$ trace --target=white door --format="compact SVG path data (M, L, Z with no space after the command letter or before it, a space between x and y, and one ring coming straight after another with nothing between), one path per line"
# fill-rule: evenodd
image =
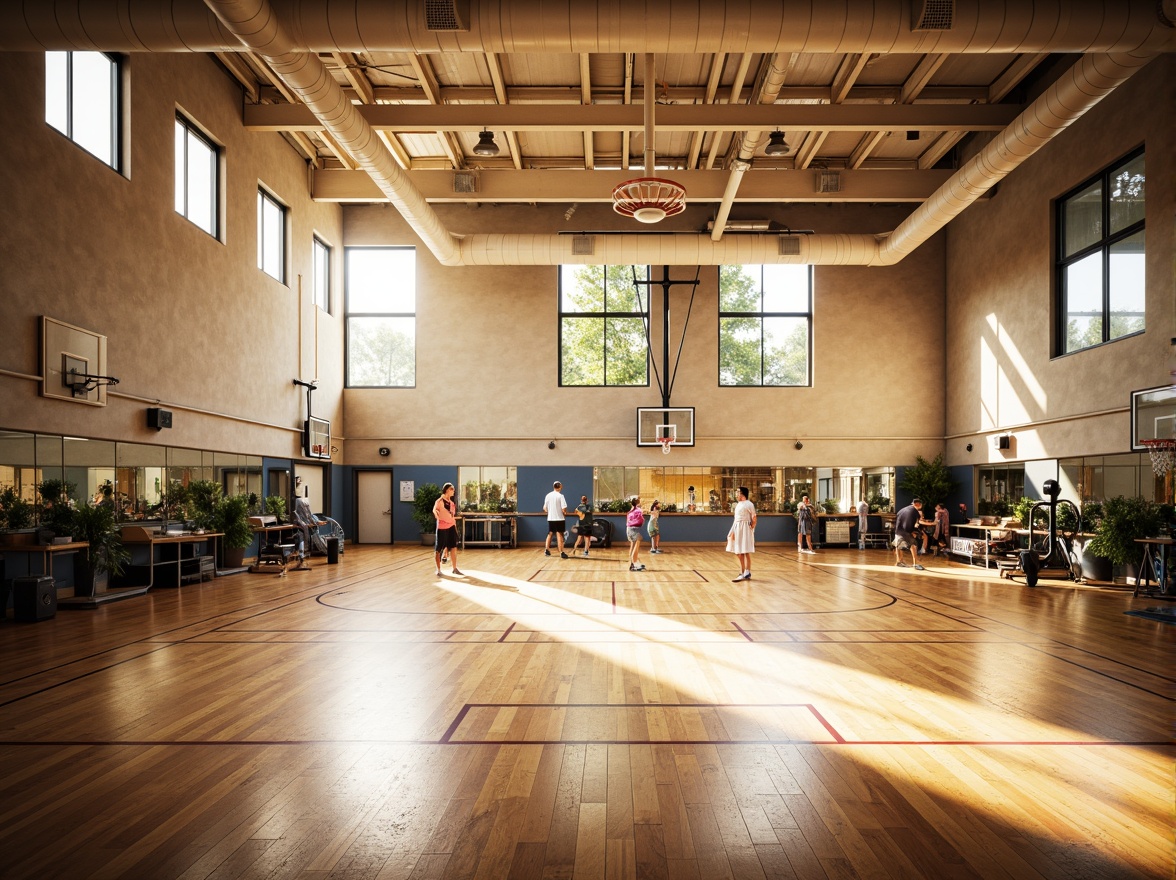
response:
M357 543L366 544L392 544L392 498L393 476L391 471L358 471L357 500Z

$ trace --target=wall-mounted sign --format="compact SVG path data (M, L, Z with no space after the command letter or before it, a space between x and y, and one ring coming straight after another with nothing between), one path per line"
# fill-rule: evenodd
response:
M414 481L399 481L400 490L399 497L400 501L409 502L414 501L415 493L415 488Z

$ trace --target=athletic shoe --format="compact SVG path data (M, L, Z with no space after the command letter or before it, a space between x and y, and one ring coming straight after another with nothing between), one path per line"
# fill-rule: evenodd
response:
M921 571L925 570L924 566L920 564L915 564L913 569Z
M457 569L453 569L452 574L456 576L464 576L464 573Z
M562 551L560 553L560 557L563 559L567 559L569 558L567 553Z
M751 579L751 572L743 572L736 577L732 579L732 582L737 582L749 580Z
M899 561L896 564L897 567L909 567L907 563Z
M439 568L436 572L436 576L439 577L443 576L442 575L442 572Z
M544 555L548 557L552 554L550 554L550 550L545 549L544 554Z
M588 551L584 551L582 555L584 559L589 557L589 553Z

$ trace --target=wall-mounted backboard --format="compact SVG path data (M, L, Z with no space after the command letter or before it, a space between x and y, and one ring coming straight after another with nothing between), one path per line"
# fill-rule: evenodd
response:
M42 383L41 396L97 406L105 406L107 402L106 384L88 388L78 378L83 375L107 376L107 338L103 335L43 315L41 321Z
M637 407L637 447L661 447L663 438L667 436L673 437L673 446L695 446L694 416L695 412L694 407Z
M1162 386L1155 388L1138 390L1131 393L1131 449L1137 451L1146 451L1147 447L1141 441L1156 439L1176 439L1176 386Z

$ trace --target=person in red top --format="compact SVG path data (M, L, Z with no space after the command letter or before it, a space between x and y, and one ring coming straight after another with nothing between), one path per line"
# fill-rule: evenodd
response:
M452 567L452 574L463 576L457 566L456 553L457 547L456 504L453 499L455 488L452 483L446 482L442 489L442 494L434 504L433 513L436 520L435 537L435 551L436 575L441 576L441 563L443 551L447 551Z

